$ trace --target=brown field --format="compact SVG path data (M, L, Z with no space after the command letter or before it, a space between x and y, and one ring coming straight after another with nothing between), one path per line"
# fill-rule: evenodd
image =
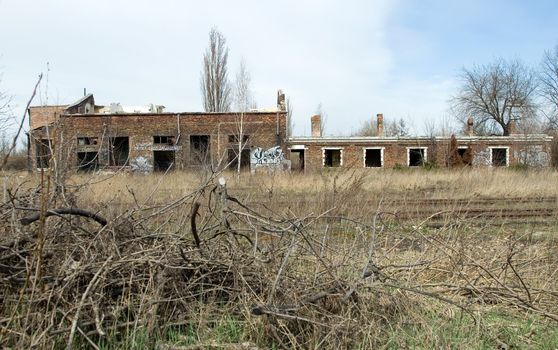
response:
M146 176L125 174L83 174L75 175L2 173L2 205L0 209L0 345L15 348L60 348L69 345L86 348L237 349L268 348L488 348L555 348L558 343L558 172L508 169L329 171L318 174L222 174L173 172ZM106 219L106 225L84 217L48 212L55 208L80 208ZM38 220L29 224L20 220L36 213ZM226 178L226 190L218 184L219 176Z

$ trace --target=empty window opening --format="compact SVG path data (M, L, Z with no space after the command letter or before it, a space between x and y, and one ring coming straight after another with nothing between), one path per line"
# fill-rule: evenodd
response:
M153 139L154 144L175 145L175 137L173 136L154 136Z
M365 152L365 167L382 167L382 150L380 149L366 149Z
M460 148L458 149L458 153L464 165L471 166L472 164L473 157L472 156L472 150L468 147L464 148Z
M78 171L94 171L98 169L98 153L96 152L77 152L77 159Z
M305 161L304 157L305 153L303 148L298 150L291 150L291 170L294 171L303 171L305 166Z
M210 135L190 135L190 153L191 163L199 165L207 163L209 159L210 143Z
M82 146L87 145L97 145L98 143L98 137L77 137L77 141L78 145Z
M175 151L153 151L154 165L154 171L166 171L171 169L174 167L175 159Z
M38 169L44 169L49 168L49 164L51 157L51 153L52 143L47 139L36 140L36 165Z
M239 139L239 135L228 135L228 142L231 143L238 143L240 138ZM243 135L242 138L242 142L243 144L248 142L249 138L249 135Z
M228 159L229 169L237 169L238 167L238 150L236 149L228 149ZM241 169L248 169L250 166L250 150L248 149L243 149L241 152L240 161L240 165Z
M506 148L493 148L491 149L492 157L492 166L494 167L498 167L507 166L507 155L508 149Z
M129 152L129 137L110 137L109 140L109 166L124 166L128 164Z
M327 167L340 167L341 165L342 158L340 149L324 149L324 156L323 154L324 160L324 166Z
M408 150L409 162L408 166L413 167L423 166L425 164L426 160L426 150L423 148L411 148Z

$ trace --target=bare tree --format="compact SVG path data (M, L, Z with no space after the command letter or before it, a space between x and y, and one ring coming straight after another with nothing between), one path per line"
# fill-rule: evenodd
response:
M201 74L200 84L204 108L206 112L225 112L230 110L231 100L231 86L228 77L227 65L228 57L228 50L225 37L214 27L209 34L209 45L204 55L203 62L203 70Z
M432 138L438 136L450 136L457 132L452 124L450 116L445 114L440 118L435 119L431 118L424 119L424 129L425 136Z
M3 159L0 165L0 170L3 170L5 167L11 154L14 150L16 148L18 139L21 132L30 106L35 96L36 96L38 87L42 79L43 75L41 73L38 78L37 82L34 87L32 94L26 106L22 117L20 121L19 126L12 140L11 144L5 152L4 150Z
M507 61L503 59L498 59L489 65L475 66L471 69L464 68L461 75L462 86L460 91L452 101L454 109L457 113L458 118L463 121L472 116L478 125L486 126L489 130L496 131L500 129L503 135L510 135L512 122L521 123L521 121L535 116L537 108L535 101L535 94L537 86L535 73L518 60Z
M386 123L385 132L386 136L400 136L400 137L409 135L409 129L407 125L407 124L403 118L398 119L400 120L391 121L393 122Z
M237 159L237 174L240 175L242 164L242 153L248 142L247 138L245 137L244 122L244 116L245 114L253 104L253 100L252 93L250 88L251 78L250 74L247 69L245 60L243 58L240 63L239 70L236 75L235 84L235 104L238 111L238 115L236 124L237 132L238 145L236 157Z
M4 129L4 131L7 127L9 122L13 119L11 115L11 109L10 104L12 100L12 97L7 94L6 92L2 91L1 85L2 81L2 78L0 74L0 129Z
M384 120L384 134L389 137L394 136L406 136L409 134L408 127L404 119L400 118L399 120L387 121L389 120ZM378 136L377 124L377 120L373 119L369 119L362 123L359 129L355 132L350 135L354 136Z
M540 88L540 93L548 105L549 107L549 112L545 113L548 119L549 128L553 130L558 130L558 44L552 51L546 51L544 55L539 76Z
M352 133L351 136L377 136L377 121L373 119L367 119L367 120L363 122L357 131Z
M286 131L287 137L292 137L293 132L295 124L293 118L292 113L293 115L293 108L292 103L289 96L286 99L286 113L287 111L286 118L287 129Z
M323 137L325 134L325 128L327 124L327 121L328 117L327 113L323 110L322 103L320 102L317 107L315 113L316 115L320 115L321 117L320 129L320 133Z

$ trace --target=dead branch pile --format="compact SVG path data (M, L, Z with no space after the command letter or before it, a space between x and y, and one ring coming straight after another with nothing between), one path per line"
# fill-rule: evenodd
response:
M536 314L558 322L558 293L553 275L558 262L555 244L531 240L527 237L463 235L453 226L426 234L419 227L407 228L398 226L391 215L378 209L373 217L363 219L333 215L335 208L305 215L282 208L251 208L227 192L225 184L212 177L197 190L171 203L152 205L137 203L134 207L117 214L102 206L83 209L71 206L79 203L79 199L62 199L46 185L34 191L11 191L9 201L1 205L0 278L0 345L4 347L41 347L85 345L96 348L103 339L116 336L131 337L140 331L153 341L171 327L194 326L200 322L198 311L201 305L212 306L212 316L227 314L242 320L265 337L251 339L262 346L275 344L280 347L329 348L380 345L391 326L402 322L421 323L421 309L428 309L447 319L459 317L480 322L478 311L489 305ZM341 193L342 198L349 200L347 193ZM212 323L211 316L203 322Z

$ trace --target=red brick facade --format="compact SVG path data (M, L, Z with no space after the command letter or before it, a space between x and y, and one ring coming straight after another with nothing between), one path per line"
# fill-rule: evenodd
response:
M292 154L296 153L296 159L303 153L305 170L317 170L324 167L350 167L354 168L377 167L402 167L413 166L412 161L413 156L418 156L420 160L419 165L428 165L445 167L449 165L450 137L427 138L415 137L398 138L386 137L306 138L290 138L288 147ZM550 166L550 145L552 141L551 137L540 135L518 136L504 137L457 137L458 146L464 153L468 147L472 155L472 166L507 166L519 164L541 167ZM340 161L336 164L327 164L327 157L325 153L329 150L339 153ZM368 156L378 156L381 162L366 166L366 149L373 150ZM502 163L498 163L498 152L505 158ZM298 162L293 161L293 169ZM496 149L502 151L492 151Z
M35 107L30 109L31 162L34 168L47 167L52 151L59 164L75 169L93 169L122 168L144 171L209 167L220 169L238 160L239 126L243 125L242 140L245 144L240 160L241 166L250 166L250 150L258 147L264 149L280 146L293 169L313 171L326 167L368 168L422 166L448 166L450 159L450 137L321 137L321 116L311 117L312 137L286 138L287 121L283 94L279 92L277 110L268 112L224 113L82 113L89 110L99 111L91 94L68 107L60 106ZM550 166L552 137L541 135L524 135L477 137L470 134L456 139L460 159L474 166L508 166L518 164L540 167ZM383 135L383 115L378 114L378 135Z
M279 145L285 148L286 132L286 111L279 110L270 112L223 113L169 113L151 114L143 113L99 114L75 114L59 113L49 125L45 124L40 114L32 113L30 117L30 126L42 125L31 131L31 160L34 168L44 167L40 158L50 157L46 140L50 140L54 155L70 168L96 169L144 167L148 171L164 165L165 171L168 163L172 163L172 168L177 169L206 166L220 169L230 162L238 152L239 128L242 122L244 147L241 163L245 165L249 158L249 150L253 147L269 148Z

